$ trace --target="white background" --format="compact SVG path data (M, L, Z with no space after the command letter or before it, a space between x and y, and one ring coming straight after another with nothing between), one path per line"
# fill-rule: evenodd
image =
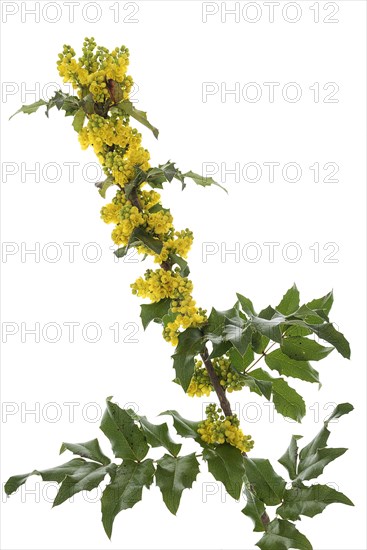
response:
M178 386L172 384L171 349L161 338L158 325L143 333L139 324L139 301L130 294L129 285L149 264L113 262L109 228L98 217L103 201L85 175L85 164L96 162L92 151L82 152L70 122L54 109L48 121L42 112L7 119L22 104L38 100L38 93L24 93L38 87L44 96L52 92L47 83L60 81L54 64L63 44L70 43L79 53L84 36L94 36L99 44L112 48L125 43L131 51L131 73L140 87L134 98L160 130L159 142L143 128L144 144L152 153L152 165L174 159L182 170L202 171L202 163L222 163L228 168L257 162L264 171L257 183L219 173L215 177L229 188L228 197L218 188L202 189L190 184L182 194L176 183L164 191L164 204L172 208L177 228L191 227L196 237L190 261L196 299L202 307L224 309L233 305L236 290L252 298L257 308L278 304L283 293L296 281L304 301L324 295L333 287L336 299L331 317L351 341L353 359L349 362L334 351L320 366L322 386L289 381L306 396L307 414L301 426L272 415L264 400L247 392L232 394L232 402L240 413L243 429L255 439L254 457L269 457L281 475L287 474L276 461L288 445L291 434L303 434L305 443L319 430L333 403L352 401L356 411L332 425L331 445L351 448L346 455L331 464L319 480L343 491L357 504L355 508L334 504L314 519L305 518L299 526L318 550L365 550L365 344L364 306L365 136L365 5L364 1L299 2L282 12L286 3L281 1L271 24L266 3L258 2L259 21L250 23L256 16L253 6L238 19L224 12L235 2L213 4L206 9L219 10L202 22L202 2L137 2L136 23L122 20L136 9L120 1L120 13L112 12L113 2L75 2L75 20L71 24L66 3L2 2L3 240L12 255L3 255L3 323L13 322L19 329L3 346L2 482L14 474L49 467L70 459L57 454L62 441L79 442L98 437L99 416L109 394L122 405L129 403L152 419L163 410L175 408L188 418L201 418L203 401L186 397ZM98 494L78 495L73 501L51 511L52 486L45 490L34 476L23 489L8 500L3 496L2 544L4 549L64 549L253 548L260 537L240 511L244 504L228 500L204 468L192 490L185 492L176 518L163 505L158 488L146 489L141 503L116 517L112 542L108 542L100 523ZM21 322L25 328L57 322L63 333L56 344L29 335L21 342ZM219 93L252 82L259 84L263 96L256 102ZM280 169L291 161L303 169L300 182L285 182ZM81 329L88 323L98 323L103 334L97 343L84 341ZM295 81L303 92L299 102L282 97L283 86ZM338 164L337 183L324 182L324 164L330 162ZM201 100L204 82L215 83L220 92ZM332 88L322 90L330 81L340 86L332 104L323 101ZM132 329L125 323L138 323L137 343L123 341ZM271 184L264 162L281 163ZM75 330L75 343L69 343L66 322L81 323ZM219 251L203 260L202 250L210 241ZM316 183L309 166L320 163L320 183ZM39 243L41 257L20 254ZM298 261L290 261L293 241L302 254ZM278 82L272 103L265 82ZM67 243L77 243L74 262L69 260ZM111 325L119 323L121 340L115 344ZM240 258L224 253L236 245L243 253ZM39 162L40 177L24 173ZM269 261L269 242L276 243L274 261ZM336 23L323 22L337 6ZM261 254L257 262L250 262L256 249L247 245L253 242ZM39 23L26 9L40 9ZM310 87L320 83L319 103ZM98 262L88 261L98 250L103 254ZM63 252L58 262L50 261L56 250ZM70 177L68 165L76 163L74 179ZM314 255L313 243L319 243L320 257ZM108 453L108 444L101 432L102 448ZM321 21L314 22L317 7ZM88 179L95 178L91 164ZM58 248L46 247L52 241Z

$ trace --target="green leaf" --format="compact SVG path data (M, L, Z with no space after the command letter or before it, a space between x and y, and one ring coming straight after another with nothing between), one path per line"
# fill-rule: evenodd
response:
M111 539L112 530L115 517L121 511L132 507L141 500L143 487L149 488L153 480L155 470L152 459L146 459L145 461L138 463L129 460L125 460L117 469L113 481L108 485L104 491L101 499L102 511L102 522L107 536Z
M203 453L203 459L207 461L209 471L214 477L218 481L223 483L228 494L237 501L240 498L243 484L246 480L245 473L244 459L240 450L229 444L219 444L216 448L204 448Z
M129 199L132 192L139 187L142 183L146 181L147 173L142 170L141 170L139 166L135 166L135 174L134 178L129 181L124 187L125 196L128 200Z
M145 457L148 451L148 446L146 442L144 434L131 417L126 410L122 409L116 404L111 402L109 397L107 400L107 407L101 422L100 428L110 441L113 450L116 457L124 459L141 460Z
M9 120L13 118L18 113L22 112L26 114L30 114L35 112L42 106L47 105L47 102L41 99L36 102L28 105L24 105L9 118Z
M343 357L350 359L351 352L349 343L341 332L337 331L331 323L325 323L321 325L308 324L308 327L320 338L333 345Z
M188 262L183 258L176 254L172 253L170 255L170 261L171 259L173 265L176 264L180 267L180 274L182 277L186 277L190 274L190 270L188 266Z
M250 327L245 328L234 324L228 323L224 328L224 333L226 340L230 341L232 345L236 348L239 353L243 356L245 355L250 344L252 339L252 331Z
M182 174L184 178L187 177L193 180L197 185L204 186L216 185L222 189L227 193L227 190L221 185L216 182L213 178L209 177L205 177L199 174L190 171L183 174Z
M111 474L111 478L113 478L116 468L115 464L104 465L102 466L93 462L85 462L85 464L78 468L76 472L72 474L68 474L62 482L58 492L53 503L53 507L58 506L79 492L84 490L89 491L99 486L107 474Z
M352 405L348 403L344 403L337 405L333 412L324 423L324 425L321 430L310 443L303 448L300 453L300 460L303 461L308 457L314 454L317 450L326 446L330 435L330 431L328 430L328 426L331 421L339 418L344 415L348 414L354 409Z
M161 252L163 247L163 243L158 239L155 238L140 227L138 227L133 230L128 246L129 247L134 246L138 246L142 244L150 249L154 252L159 255Z
M247 349L246 353L242 356L236 348L232 347L227 353L230 360L232 366L239 372L244 372L247 367L253 362L254 358L254 354L252 348L249 346Z
M136 109L132 103L128 100L124 100L119 103L117 107L126 114L130 116L152 131L152 132L156 139L158 139L159 130L150 123L147 118L147 113L143 111Z
M85 119L85 113L83 109L79 109L74 116L74 119L72 125L75 131L79 133L83 127Z
M307 361L303 361L292 359L281 351L281 349L277 349L265 356L265 361L268 367L279 372L279 374L300 379L306 381L319 383L319 374Z
M288 384L283 378L272 378L268 373L261 369L256 369L255 371L251 371L251 376L256 379L268 381L272 382L273 402L277 412L298 422L305 416L306 412L305 402L301 396L291 387Z
M242 510L242 513L251 518L254 524L253 532L260 532L265 530L264 523L263 525L262 519L265 513L265 506L263 502L259 500L253 492L246 487L245 486L244 491L247 500L246 505Z
M99 444L98 439L94 439L83 443L78 443L76 444L63 442L60 449L60 455L67 450L71 451L72 453L99 463L103 465L108 465L111 461L102 451Z
M299 520L301 515L312 517L323 512L328 504L337 503L353 506L353 502L342 493L326 485L314 485L310 487L295 487L285 491L283 503L276 511L281 517L294 521Z
M151 321L161 322L163 318L168 312L170 308L171 303L171 299L167 298L154 303L141 305L141 311L140 315L142 322L144 330L145 330Z
M247 477L251 485L251 489L258 498L267 505L273 506L279 504L282 500L286 484L285 480L275 472L269 461L270 460L257 458L251 459L247 457L244 457L244 463Z
M173 456L177 456L181 449L182 445L173 441L170 435L167 423L165 423L158 425L150 423L145 416L138 416L138 419L143 431L147 441L151 447L163 447L169 451Z
M318 476L322 474L324 469L328 464L344 454L348 450L345 448L322 448L317 450L314 454L300 461L297 476L297 480L308 480L317 478Z
M318 299L315 299L307 303L308 308L312 310L320 310L324 311L325 314L328 315L330 311L333 304L333 293L331 290L329 293L322 297Z
M248 298L238 293L236 294L243 311L247 315L249 314L256 315L252 301Z
M127 246L125 247L121 247L114 251L114 255L118 258L121 258L125 256L126 255L128 251L128 247Z
M187 438L200 439L200 437L197 431L199 426L200 422L188 420L182 417L177 411L173 410L167 410L159 415L170 415L173 419L174 426L178 434L183 437Z
M250 375L246 374L243 379L245 386L249 388L251 392L257 393L259 395L264 395L268 401L270 401L272 392L272 382L268 381L265 381L254 378Z
M260 540L255 544L262 550L287 550L291 549L304 550L312 550L311 544L305 536L299 532L291 522L279 519L274 519L268 526L266 532Z
M98 182L94 185L98 188L99 194L100 194L102 198L106 198L106 192L110 186L115 185L115 183L112 177L110 176L108 176L105 181L99 182Z
M187 391L193 374L195 365L194 358L203 348L203 336L200 330L196 328L189 328L179 334L178 343L174 354L172 357L174 361L173 366L176 372L176 380L181 385L185 392Z
M297 441L303 436L297 435L292 435L291 441L289 447L279 460L277 461L286 468L291 480L295 479L297 475L298 452L298 448Z
M156 480L156 485L160 488L164 502L171 513L176 515L180 502L183 490L187 488L191 488L199 472L199 463L194 453L189 455L175 458L166 454L157 461Z
M288 337L283 339L281 346L281 351L290 358L296 361L310 361L308 360L318 361L323 359L333 351L334 347L325 347L319 344L315 341L309 338L301 337Z
M80 102L81 106L87 115L88 114L94 114L95 110L95 104L93 99L93 95L89 92Z
M254 331L252 337L252 341L251 345L254 352L261 355L264 353L269 342L269 338L268 337L263 335L259 332L255 330Z
M231 341L225 341L224 332L225 327L229 319L239 317L238 312L238 301L231 309L223 311L219 311L214 308L213 307L208 318L208 322L204 329L207 338L212 342L213 348L212 352L210 355L211 358L218 357L224 355L232 346Z
M28 478L33 475L40 475L43 481L54 481L61 483L67 475L75 473L78 469L84 465L87 462L79 457L56 467L40 471L38 470L33 470L32 472L25 474L13 476L9 478L4 487L6 494L9 495L15 492L19 487L25 483Z
M276 316L270 319L266 319L259 316L258 317L253 315L250 318L250 322L253 327L259 332L263 335L278 343L282 342L281 324L285 322L285 318L280 314L276 314Z
M312 441L302 449L299 456L300 458L297 475L297 480L304 480L316 478L322 473L326 465L345 453L347 449L343 448L328 448L326 447L330 434L330 432L327 427L330 422L347 414L353 410L353 406L348 403L344 403L338 405L328 419L324 422L324 426Z
M288 315L296 311L299 307L299 292L295 284L284 294L284 295L280 303L275 309L284 315Z

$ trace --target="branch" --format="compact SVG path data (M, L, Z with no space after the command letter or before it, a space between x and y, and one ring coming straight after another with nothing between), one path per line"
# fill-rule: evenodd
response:
M232 416L231 406L226 396L225 391L221 385L218 377L215 371L211 360L210 360L208 351L205 345L204 350L201 354L201 357L203 361L209 376L210 380L217 395L222 409L225 416Z

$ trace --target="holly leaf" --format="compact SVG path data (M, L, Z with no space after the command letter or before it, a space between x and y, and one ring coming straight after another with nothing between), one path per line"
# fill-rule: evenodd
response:
M153 480L155 470L152 459L147 459L142 462L137 463L130 460L124 460L122 464L118 466L113 480L105 489L101 498L102 512L102 522L107 536L111 539L112 530L115 517L121 511L132 507L141 500L143 487L149 488Z
M273 506L279 504L282 500L286 484L286 481L276 473L269 461L270 460L257 458L251 459L247 457L243 458L247 477L251 485L251 489L258 498L267 505Z
M251 300L238 293L237 292L237 297L242 308L242 309L246 315L256 315L253 304Z
M291 480L295 479L297 475L298 455L298 448L297 441L303 436L297 435L293 435L291 439L290 445L286 451L278 461L282 465L286 468Z
M80 108L75 114L74 117L72 125L75 131L79 133L83 127L85 119L85 115L86 117L84 110Z
M158 239L155 238L140 227L136 227L133 231L131 235L128 247L134 246L138 246L142 244L151 250L158 255L161 253L163 247L163 243Z
M249 316L249 320L252 326L259 332L263 335L276 342L281 344L282 338L282 334L280 326L285 322L285 318L283 315L275 313L272 318L268 319L262 317L253 315ZM264 314L266 312L260 312Z
M325 347L319 344L315 341L309 338L303 337L288 337L283 339L283 341L280 347L283 354L296 361L310 361L308 360L318 361L323 359L333 351L334 347Z
M191 438L199 440L200 437L197 431L199 426L200 422L188 420L182 417L177 411L173 410L168 410L159 414L162 415L170 415L173 419L174 426L178 434L183 437L187 438Z
M83 443L62 443L60 450L60 455L67 450L71 451L73 454L78 455L84 458L90 459L103 465L108 465L111 461L102 451L99 444L98 439L94 439Z
M326 315L328 315L330 311L333 304L333 293L331 290L329 293L322 297L318 299L315 299L311 301L306 304L308 308L315 311L319 310L323 311Z
M306 537L297 530L293 523L285 520L275 519L267 525L267 530L263 537L255 544L262 550L287 550L291 549L304 550L313 550L311 544Z
M172 514L176 515L184 489L191 488L199 472L199 463L194 453L189 455L175 458L166 454L157 461L157 467L155 476L157 485L161 491L163 499L167 507Z
M282 505L276 509L276 513L282 517L293 521L300 520L301 515L312 517L323 512L328 505L334 503L339 503L351 506L354 506L351 500L342 493L326 485L319 485L317 484L310 487L295 487L285 491Z
M115 183L112 177L110 176L103 180L105 181L95 183L95 185L98 189L98 191L102 198L106 198L106 192L110 186L115 185Z
M163 447L169 451L173 456L177 456L181 449L182 445L173 441L170 435L167 423L159 424L161 425L151 424L145 416L141 416L135 415L141 426L143 432L149 445L154 448L159 447Z
M240 498L243 484L246 480L245 475L246 474L243 457L240 450L229 444L224 443L214 448L205 447L203 451L203 458L208 464L209 471L217 481L219 481L223 483L228 494L237 501Z
M85 462L85 463L78 468L75 473L68 474L62 482L58 492L53 503L53 507L58 506L79 492L84 490L89 491L99 486L107 474L110 474L112 479L116 469L116 464L103 465L103 466L94 462Z
M254 354L250 345L246 352L242 357L241 353L237 349L233 347L228 350L227 354L230 360L232 366L237 372L243 373L248 366L253 362L254 358Z
M265 362L270 369L278 371L282 375L300 379L305 381L319 383L319 373L306 361L292 359L287 355L283 353L281 349L277 349L265 355Z
M158 140L159 130L150 123L147 118L147 113L143 111L136 109L132 103L128 99L120 102L117 106L119 110L135 119L136 120L146 127L151 130L156 139Z
M33 475L40 475L43 481L55 481L60 484L68 474L73 474L87 462L81 458L76 458L68 462L50 469L42 470L34 470L26 474L17 475L9 478L4 487L6 494L9 495L15 492L20 486L24 484L29 477Z
M142 430L136 425L134 421L126 410L122 409L116 404L111 402L109 397L107 400L107 407L101 421L100 428L110 441L114 453L117 458L136 460L141 461L146 455L149 448Z
M189 328L179 334L178 343L174 354L172 357L174 361L173 366L176 373L176 380L181 386L186 393L191 381L192 376L194 372L195 364L194 357L198 355L203 348L203 336L200 330L196 328Z
M219 187L225 191L227 193L228 193L226 189L221 185L217 183L214 179L210 177L206 177L196 173L190 171L183 174L181 175L185 178L187 177L193 180L197 185L204 186L208 186L215 185Z
M353 406L348 403L344 403L337 406L328 419L324 422L324 426L314 439L300 451L299 458L299 463L297 473L297 480L307 480L317 478L323 471L326 465L346 452L347 448L327 448L327 444L330 434L328 428L328 424L333 420L337 419L353 410Z
M247 500L246 505L242 510L242 513L252 519L254 526L253 532L260 532L265 530L262 520L265 516L265 506L263 502L259 500L253 492L249 488L245 487L244 492Z
M269 381L272 383L273 402L277 412L298 422L300 422L306 413L305 403L302 397L291 387L288 384L283 378L272 378L268 373L261 369L256 369L255 371L251 371L251 376L256 379L260 380Z
M167 298L154 303L141 305L141 311L140 315L142 322L144 330L145 330L151 321L161 322L163 318L169 311L171 303L171 299Z
M276 308L277 311L286 316L296 311L299 307L299 298L300 300L299 292L295 284L284 294L284 295L280 303Z
M42 106L47 105L47 102L41 99L36 102L32 103L33 104L24 105L9 118L9 120L11 119L17 114L22 112L26 114L31 114L35 112Z

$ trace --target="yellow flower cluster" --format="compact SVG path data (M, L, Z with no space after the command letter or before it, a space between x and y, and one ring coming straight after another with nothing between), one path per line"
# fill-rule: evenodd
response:
M131 77L126 75L129 62L129 52L127 48L123 46L115 49L111 52L106 48L102 47L97 47L94 38L86 38L83 44L83 54L77 61L75 58L75 50L68 45L65 45L62 53L59 54L57 65L59 73L65 82L71 83L74 89L78 89L80 97L84 97L88 92L92 94L93 100L97 103L102 103L111 97L108 87L109 79L118 82L121 88L122 94L121 99L127 99L129 95L133 82Z
M242 377L232 369L230 361L226 355L221 357L213 358L212 361L213 366L223 388L230 393L237 390L241 390L244 385L244 378ZM200 397L204 395L209 396L214 389L210 381L210 379L206 369L203 365L201 361L195 361L195 368L187 393L191 397L195 396Z
M183 277L177 272L167 271L161 268L154 271L149 268L145 273L144 278L140 277L131 286L133 294L135 294L143 298L149 298L152 302L156 302L166 298L179 300L183 300L191 294L193 286L191 281L187 277Z
M253 447L254 443L252 440L250 435L244 435L244 434L239 426L239 421L236 415L225 417L222 413L221 409L217 408L215 404L211 404L206 409L207 419L199 424L198 432L205 443L217 445L227 443L237 448L242 452L249 452Z
M89 116L88 124L79 131L79 140L83 149L92 146L100 161L106 174L111 177L118 183L123 186L135 175L135 166L139 165L142 170L148 170L150 166L149 161L150 156L148 151L141 146L142 135L137 130L130 127L127 121L115 115L109 118L105 118L97 114L93 114Z

